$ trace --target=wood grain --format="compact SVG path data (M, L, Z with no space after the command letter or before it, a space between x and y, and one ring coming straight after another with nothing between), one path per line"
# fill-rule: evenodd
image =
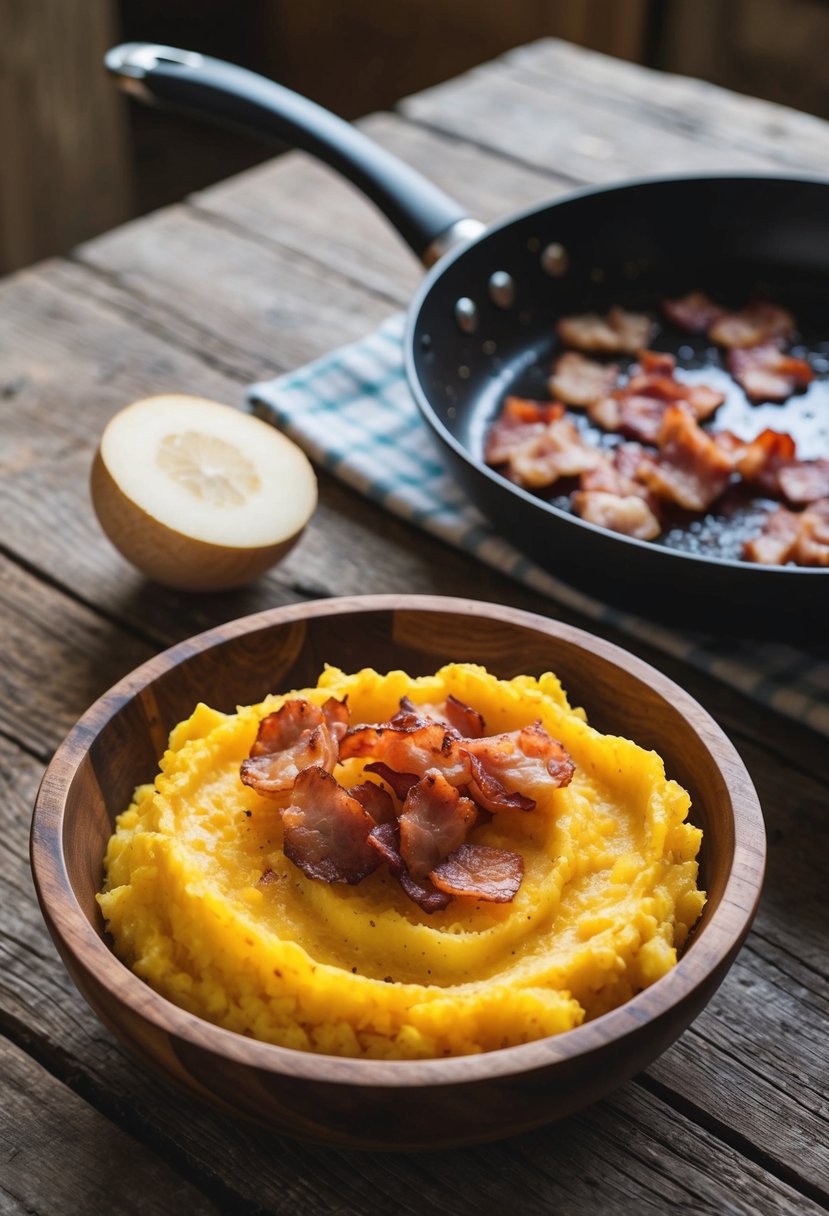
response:
M4 1161L0 1207L11 1216L54 1215L57 1194L63 1216L86 1216L104 1199L112 1216L161 1216L175 1210L206 1216L220 1210L153 1153L92 1108L7 1040L0 1040L0 1064L4 1080L4 1095L0 1110L0 1139Z
M0 274L67 248L102 229L125 220L131 211L131 185L124 103L111 89L99 67L102 55L114 40L115 6L108 0L59 0L33 5L21 0L1 0L0 15L4 36L0 45L0 146L3 150L3 173L0 177Z

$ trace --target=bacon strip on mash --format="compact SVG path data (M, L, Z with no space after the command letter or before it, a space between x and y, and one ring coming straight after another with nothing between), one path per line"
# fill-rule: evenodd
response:
M319 766L312 766L302 770L295 779L291 795L291 804L281 812L283 828L283 848L286 856L309 876L330 883L356 884L379 866L381 859L368 842L369 834L377 825L369 812L337 782L330 772Z
M413 786L407 795L399 817L400 853L409 873L416 878L423 878L464 843L468 832L477 817L477 810L471 799L460 794L459 790L448 782L438 770L429 770L419 782Z
M398 709L386 723L349 728L346 702L331 701L321 708L301 699L292 699L262 721L250 758L241 764L242 780L267 796L285 795L288 775L294 773L281 814L285 855L309 876L330 883L358 883L385 861L407 895L428 913L445 907L451 898L463 895L496 902L511 900L520 885L524 862L504 850L468 844L469 833L496 812L533 810L537 803L520 788L564 787L572 780L574 766L564 747L548 735L539 722L511 732L486 737L483 715L450 694L443 706L416 705L407 697L401 698ZM364 770L379 775L392 790L399 806L383 786L367 781L346 790L326 767L316 762L295 771L303 756L316 753L318 740L334 731L340 736L337 761L368 757ZM273 770L267 780L251 781L250 765L267 760Z
M484 845L464 844L431 872L430 879L439 890L454 896L463 896L495 902L511 902L520 887L524 870L523 858L517 853Z
M248 759L243 761L240 772L242 782L265 795L281 795L290 791L298 774L307 767L318 766L330 773L338 761L338 744L348 727L348 712L346 704L330 698L322 708L303 699L288 700L279 710L263 718Z

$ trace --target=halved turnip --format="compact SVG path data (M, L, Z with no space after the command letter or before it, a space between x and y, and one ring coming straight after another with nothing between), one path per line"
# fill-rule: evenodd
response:
M218 590L238 586L256 577L283 557L298 538L317 505L317 482L312 466L300 448L268 424L235 408L197 397L170 394L137 401L115 415L104 430L91 470L92 502L104 532L125 557L155 581L183 590Z

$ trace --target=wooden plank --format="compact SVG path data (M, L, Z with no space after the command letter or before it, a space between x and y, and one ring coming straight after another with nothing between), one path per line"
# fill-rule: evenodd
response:
M685 100L673 93L661 76L575 48L542 42L536 55L527 51L489 65L401 102L401 113L438 131L464 137L486 148L531 165L567 173L576 182L603 184L640 175L776 168L813 171L826 165L824 148L829 147L829 129L817 119L784 111L779 119L784 135L761 137L762 123L722 90L696 82L698 89L689 86ZM591 82L590 67L597 77L605 71L610 80L604 87L581 83L582 68ZM697 92L702 93L712 90L705 108L698 104ZM765 102L771 112L763 121L770 127L778 108Z
M701 143L714 143L758 152L779 167L792 167L825 173L829 150L829 124L823 119L771 101L733 91L694 77L642 68L553 39L545 39L507 54L502 61L511 76L529 79L546 91L559 85L581 98L590 99L607 110L691 133ZM745 8L745 26L757 28L753 8ZM701 11L692 16L698 26L706 20Z
M84 704L90 704L122 675L151 656L155 648L129 635L116 624L90 610L73 603L47 585L40 584L16 564L0 556L0 617L3 640L3 661L0 667L0 731L19 741L23 746L45 759L78 718Z
M120 228L81 247L76 255L86 265L94 268L131 297L136 316L151 316L155 327L169 325L178 343L251 382L300 365L330 349L337 341L356 340L384 319L406 296L399 288L395 299L384 300L355 283L344 281L310 259L266 247L262 243L182 207L172 207Z
M32 5L23 0L1 0L0 11L4 36L0 42L0 146L3 150L3 172L0 176L0 274L62 249L122 221L130 214L131 193L124 106L100 66L104 50L114 42L115 6L112 0L56 0Z
M0 1105L0 1149L3 1159L0 1207L4 1213L26 1216L86 1216L105 1212L114 1216L161 1216L174 1210L201 1216L220 1211L216 1206L153 1153L106 1119L9 1041L0 1038L0 1068L4 1077L3 1101Z

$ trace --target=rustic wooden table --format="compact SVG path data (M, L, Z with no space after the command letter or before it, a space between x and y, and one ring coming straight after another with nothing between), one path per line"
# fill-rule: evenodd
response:
M302 156L293 153L146 219L139 220L0 285L0 408L2 412L0 607L4 656L0 666L2 1037L0 1212L9 1213L326 1212L495 1212L506 1206L557 1212L817 1212L829 1204L829 953L828 949L829 753L825 740L640 642L607 634L663 669L698 698L728 731L753 774L767 818L771 849L766 891L751 937L714 1001L675 1047L615 1096L565 1123L480 1149L418 1155L359 1155L288 1142L214 1114L145 1072L107 1033L74 990L43 928L28 872L27 835L36 785L53 749L87 705L128 670L170 643L234 616L307 597L399 590L460 594L509 603L590 625L389 517L323 474L320 507L304 538L280 568L238 594L193 598L150 586L113 551L95 523L86 488L92 451L107 418L131 399L173 388L240 404L248 382L280 373L365 332L406 302L420 271L377 215L347 186ZM548 41L523 49L364 122L367 132L426 172L486 220L585 183L610 181L642 172L757 167L827 170L829 124L694 82L661 76Z

